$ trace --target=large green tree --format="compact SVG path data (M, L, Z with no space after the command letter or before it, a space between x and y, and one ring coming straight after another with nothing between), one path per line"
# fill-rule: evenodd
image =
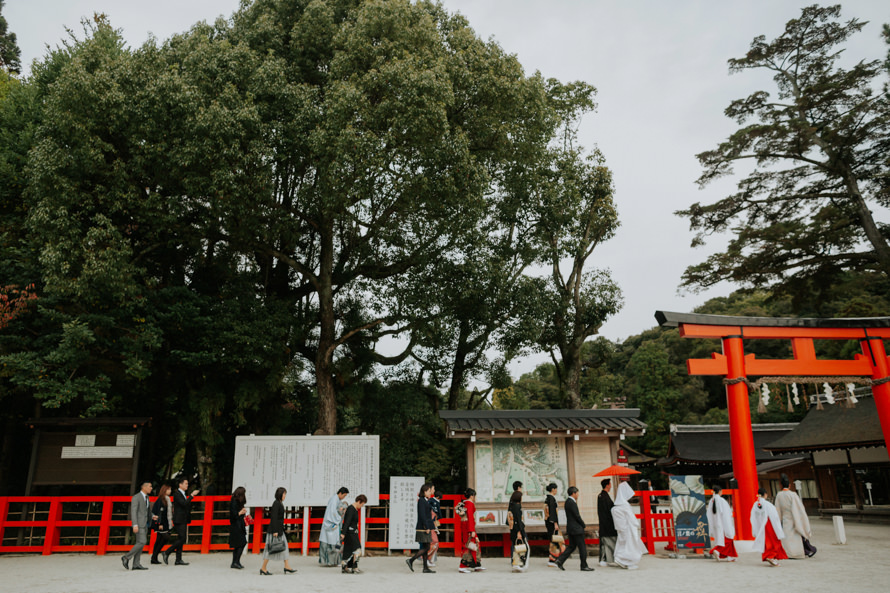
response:
M732 173L734 165L748 163L754 170L738 183L738 191L712 204L697 203L677 214L688 217L696 236L692 245L701 245L710 234L731 233L726 248L685 271L683 285L704 288L726 279L744 285L799 285L809 288L812 283L828 283L842 270L874 270L890 275L890 228L878 219L881 209L890 205L890 163L886 157L890 148L890 102L886 93L879 92L879 83L885 72L881 60L861 61L845 69L837 64L845 42L866 24L855 19L840 22L840 6L822 7L814 5L803 9L801 16L788 22L783 33L772 41L757 36L746 56L728 61L731 73L755 70L773 73L774 90L759 90L730 104L725 114L742 126L715 149L697 155L705 170L697 182L702 186Z
M16 34L10 31L7 20L2 13L5 0L0 0L0 70L10 73L19 73L21 67L20 58L20 50L17 44L17 39Z

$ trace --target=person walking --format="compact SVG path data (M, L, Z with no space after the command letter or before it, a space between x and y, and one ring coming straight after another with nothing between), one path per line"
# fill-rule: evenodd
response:
M345 487L341 487L328 501L319 536L319 551L318 562L323 566L336 566L340 564L341 554L341 524L348 504L343 501L350 491ZM341 513L341 502L344 508Z
M572 485L568 490L568 497L565 503L566 519L566 532L569 538L569 544L556 561L557 567L561 570L565 570L564 564L575 549L578 548L580 559L580 571L593 571L595 570L587 565L587 553L585 537L585 531L586 525L581 516L577 502L580 495L579 489Z
M170 498L171 486L167 484L160 485L157 499L152 507L151 513L154 518L152 523L156 536L152 552L151 564L162 564L158 557L164 545L166 545L170 538L170 530L173 523L173 515L172 502Z
M344 514L341 537L342 543L342 557L341 572L349 574L359 574L362 572L358 567L358 563L362 552L359 534L359 519L362 508L367 502L367 498L363 493L356 497L355 502L347 507Z
M463 535L459 572L466 573L486 570L481 564L481 556L480 541L476 532L475 517L475 511L476 491L470 487L465 492L465 500L458 504L455 511L461 522L461 531Z
M713 496L707 507L707 514L709 530L714 542L714 546L710 552L718 562L722 559L731 562L735 562L738 556L734 544L735 528L730 505L721 497L722 487L718 485L712 486Z
M434 483L431 487L431 495L428 500L431 510L432 517L435 527L431 534L431 542L428 554L429 561L428 562L429 567L435 567L437 562L439 545L439 531L441 511L441 502L440 500L441 494L437 494Z
M176 556L175 565L187 565L190 564L182 560L182 553L183 547L187 539L188 526L191 521L191 503L193 499L200 491L196 489L187 495L187 491L189 484L188 478L181 478L178 484L178 488L173 494L173 528L176 533L177 539L164 551L162 556L165 564L168 564L168 560L171 553L175 552Z
M633 570L637 569L642 556L648 552L640 537L640 523L629 503L630 499L634 497L634 491L627 482L622 482L618 488L614 505L611 510L617 536L614 557L615 564L622 568Z
M782 539L782 545L789 558L799 559L813 556L816 552L816 548L809 541L812 537L811 526L804 506L798 494L790 490L790 482L788 476L783 473L780 477L783 489L776 495L775 504L785 535Z
M762 561L774 567L780 566L779 560L788 558L781 541L785 534L776 507L765 498L766 490L761 487L758 491L758 497L752 508L750 517L752 532L755 537L753 549L762 553Z
M523 492L521 481L514 484L514 490L509 501L507 521L510 528L510 537L512 545L512 572L522 572L528 569L528 540L525 531L525 527L522 515L522 509L521 504Z
M418 498L417 510L416 534L415 539L420 545L419 549L416 553L406 560L409 569L414 573L413 563L418 557L422 557L423 561L423 573L435 573L429 568L428 561L428 552L432 539L431 534L435 529L435 525L432 519L432 514L428 499L431 495L432 487L431 483L426 483L421 486Z
M284 574L294 573L298 572L290 567L288 543L285 533L284 520L285 511L283 503L286 497L287 492L284 487L278 487L275 493L273 505L270 510L270 522L268 526L263 553L263 561L260 571L261 575L268 576L273 574L267 570L269 560L284 560Z
M248 510L246 504L246 491L244 487L238 486L231 496L229 517L230 521L229 540L229 546L233 551L231 568L238 569L244 569L240 562L240 559L247 542L245 518L248 514Z
M612 485L612 481L609 477L601 481L602 492L598 495L597 506L599 525L599 538L600 542L599 551L599 562L600 566L607 566L611 563L614 563L614 556L617 539L617 533L611 511L614 505L609 493Z
M548 566L556 567L556 561L561 553L565 551L565 546L558 540L560 536L559 532L558 517L558 505L555 497L558 487L556 483L550 483L546 488L547 494L544 502L545 524L547 531L548 549ZM557 540L553 539L557 536Z
M121 561L124 568L130 570L129 563L133 559L133 570L147 570L147 567L141 566L141 555L143 548L148 542L148 536L151 530L152 517L149 496L153 487L151 482L144 482L141 486L140 492L136 493L131 499L130 514L132 529L136 539L135 543L128 552L121 557Z

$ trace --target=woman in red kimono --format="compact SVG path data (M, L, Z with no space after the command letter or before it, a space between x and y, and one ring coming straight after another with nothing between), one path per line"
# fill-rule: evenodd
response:
M479 539L475 529L475 507L476 493L474 489L468 488L465 493L466 499L458 505L457 513L460 519L462 532L464 535L461 552L462 552L459 572L466 573L486 570L481 565L478 554L479 552ZM462 505L463 510L459 509Z
M778 513L774 505L765 499L766 490L762 488L758 490L758 498L751 510L751 518L752 532L755 537L754 550L762 552L762 561L766 562L773 566L779 566L779 560L788 558L786 553L781 543L784 533Z

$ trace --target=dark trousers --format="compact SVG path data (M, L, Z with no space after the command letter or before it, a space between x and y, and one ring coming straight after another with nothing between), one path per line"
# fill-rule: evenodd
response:
M176 538L170 546L165 552L168 555L175 551L177 561L182 561L182 550L187 538L187 525L174 525L174 529L176 533Z
M580 565L582 569L588 567L587 560L587 552L585 538L584 534L569 535L569 544L556 561L558 565L563 565L572 553L577 547L580 557Z
M152 562L158 562L158 557L164 545L168 542L170 537L169 532L156 532L156 537L152 552L152 556L151 558Z
M239 547L233 549L232 564L236 565L240 565L240 559L244 550L246 546L246 544Z

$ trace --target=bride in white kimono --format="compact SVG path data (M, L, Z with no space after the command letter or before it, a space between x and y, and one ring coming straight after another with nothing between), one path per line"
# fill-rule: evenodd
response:
M614 562L622 568L631 569L637 569L643 554L647 553L646 548L640 538L640 523L628 502L634 495L634 491L628 483L622 482L617 490L614 505L611 510L616 530L618 534L614 554Z

